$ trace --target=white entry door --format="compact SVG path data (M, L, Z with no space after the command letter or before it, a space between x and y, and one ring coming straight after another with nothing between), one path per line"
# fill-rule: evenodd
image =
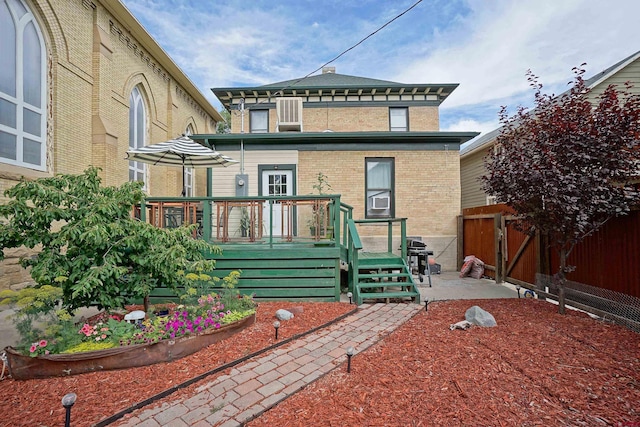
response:
M289 170L264 170L262 173L262 194L265 196L289 196L293 195L293 171ZM263 217L265 228L265 234L269 235L270 214L273 214L273 236L280 236L289 234L289 227L292 227L292 212L289 211L290 207L275 202L271 208L269 204L264 205Z

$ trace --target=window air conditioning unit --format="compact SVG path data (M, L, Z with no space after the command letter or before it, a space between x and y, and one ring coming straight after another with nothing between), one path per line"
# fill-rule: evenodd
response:
M390 208L390 197L388 196L374 196L372 199L372 209L386 210Z
M277 132L302 132L302 113L303 105L301 97L284 97L276 99L277 119Z

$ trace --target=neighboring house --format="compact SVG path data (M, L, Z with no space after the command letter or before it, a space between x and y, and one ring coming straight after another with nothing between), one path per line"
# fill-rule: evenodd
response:
M421 236L435 254L444 269L456 269L456 216L460 213L459 146L478 134L471 132L439 132L439 106L458 85L454 84L408 84L337 74L334 67L324 67L322 74L256 87L212 88L221 103L232 113L231 134L200 134L193 137L242 162L225 170L213 169L213 196L235 196L302 195L315 193L314 187L319 172L325 174L331 187L330 194L340 194L342 202L353 206L355 219L407 217L407 236ZM386 250L387 238L386 227L368 227L360 232L367 251Z
M217 111L132 15L119 0L0 0L0 178L0 203L6 202L1 193L16 184L21 178L34 179L61 173L80 174L90 165L100 168L104 185L118 185L130 180L143 180L148 194L156 196L179 196L182 190L181 168L151 166L125 160L127 149L159 142L187 133L215 132L217 122L223 120ZM0 289L30 281L30 277L17 263L17 257L26 253L15 250L0 266ZM187 173L188 192L195 195L206 195L206 170Z
M500 133L501 127L482 135L464 146L460 151L460 161L461 205L462 209L495 204L495 199L483 191L480 179L486 172L483 160L489 150L493 150L496 138ZM639 51L597 74L585 80L586 85L591 89L590 98L594 100L611 84L616 85L623 90L625 82L629 82L635 85L631 90L635 93L640 93L640 51Z

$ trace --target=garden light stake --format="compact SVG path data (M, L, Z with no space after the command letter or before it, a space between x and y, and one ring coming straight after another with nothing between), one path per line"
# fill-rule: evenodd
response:
M278 338L278 330L280 326L280 322L279 321L275 321L273 324L275 331L275 340L279 339Z
M347 372L348 373L350 373L351 369L351 359L354 354L355 349L351 346L349 346L346 350L346 354L348 359Z
M62 399L62 404L66 411L65 420L65 427L70 427L70 417L71 407L73 406L75 402L77 397L75 393L67 393Z

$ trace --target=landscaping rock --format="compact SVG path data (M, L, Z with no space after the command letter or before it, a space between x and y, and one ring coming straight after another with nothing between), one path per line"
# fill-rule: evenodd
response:
M473 326L473 324L465 320L450 325L450 330L460 329L465 330Z
M475 325L486 327L493 327L498 325L494 317L488 312L484 310L478 306L473 306L466 311L465 315L465 319L469 322Z
M289 311L282 309L278 309L280 310L277 310L275 315L277 319L282 321L287 320L293 319L294 318L294 314Z

